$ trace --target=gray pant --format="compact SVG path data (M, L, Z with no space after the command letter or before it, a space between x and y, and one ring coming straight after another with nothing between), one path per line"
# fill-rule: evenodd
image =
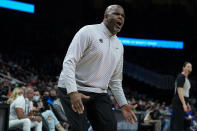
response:
M9 123L9 128L14 127L18 127L23 129L23 131L31 131L31 128L35 127L35 131L42 131L42 122L32 121L28 118L24 118L26 119L22 119L10 120Z

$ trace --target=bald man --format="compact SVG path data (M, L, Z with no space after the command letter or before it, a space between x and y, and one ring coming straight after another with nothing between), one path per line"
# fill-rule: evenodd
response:
M124 9L119 5L112 5L107 7L104 14L104 18L102 24L89 25L85 26L78 31L74 37L69 47L63 63L63 68L59 78L58 86L60 90L60 97L73 131L88 131L87 120L88 119L92 126L94 131L117 131L117 123L114 115L112 111L112 103L107 93L108 87L110 88L117 101L121 108L123 115L127 121L132 124L136 121L136 117L132 110L133 107L128 105L127 101L123 92L122 85L123 57L123 46L119 40L116 35L120 31L124 24L125 16Z

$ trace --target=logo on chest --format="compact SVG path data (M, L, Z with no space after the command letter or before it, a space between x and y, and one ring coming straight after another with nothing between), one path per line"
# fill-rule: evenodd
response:
M101 39L99 39L100 43L103 43L103 39L99 38Z

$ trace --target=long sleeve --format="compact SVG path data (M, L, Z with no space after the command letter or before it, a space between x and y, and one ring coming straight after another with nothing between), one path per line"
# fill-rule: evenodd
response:
M89 25L82 28L74 37L67 52L66 56L63 63L63 68L59 78L58 86L67 89L67 93L75 92L79 90L80 91L92 92L99 93L106 93L109 86L109 83L112 77L112 83L115 89L117 85L116 77L118 80L119 74L117 73L122 73L120 59L123 53L123 46L117 36L111 36L106 26L102 23L103 24Z
M84 51L87 49L89 41L88 29L87 31L86 27L82 27L84 28L80 29L74 37L69 47L63 63L63 68L61 73L60 76L58 84L59 87L62 87L67 89L67 93L76 92L77 90L77 88L75 76L75 72L77 63L80 61L81 57L83 57Z
M122 106L126 104L128 104L123 91L122 86L122 80L123 64L123 55L122 55L120 60L119 61L119 62L114 72L110 81L109 86L112 92L115 97L116 100L120 106Z

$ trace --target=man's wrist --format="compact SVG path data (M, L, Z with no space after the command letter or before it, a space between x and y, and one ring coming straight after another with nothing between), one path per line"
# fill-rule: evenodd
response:
M121 109L125 107L123 106L127 106L129 104L125 104L120 107Z
M70 96L68 97L72 97L74 94L78 93L77 90L76 92L72 92L68 94Z
M68 95L74 92L77 92L78 91L77 88L66 88L67 92Z

